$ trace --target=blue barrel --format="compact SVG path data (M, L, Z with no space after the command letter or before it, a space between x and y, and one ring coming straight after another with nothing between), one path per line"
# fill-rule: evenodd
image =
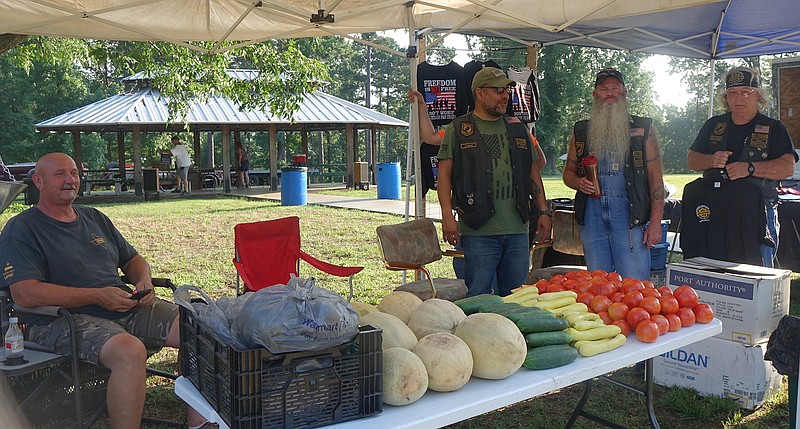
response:
M377 166L376 178L377 186L377 199L390 199L397 200L401 199L401 181L400 164L396 162L394 163L379 163Z
M301 167L292 166L281 168L281 206L301 206L307 204L307 167Z

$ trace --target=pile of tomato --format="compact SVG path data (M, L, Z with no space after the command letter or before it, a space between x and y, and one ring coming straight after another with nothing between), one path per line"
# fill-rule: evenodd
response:
M700 303L696 291L688 285L679 286L673 290L667 286L656 287L649 281L630 278L623 278L616 272L608 273L602 270L589 271L581 270L552 276L549 280L545 279L539 280L535 285L540 293L554 292L572 290L578 294L577 301L583 303L602 318L605 323L619 326L623 334L628 336L632 331L641 342L652 343L660 336L697 323L710 323L714 318L713 309L707 304Z

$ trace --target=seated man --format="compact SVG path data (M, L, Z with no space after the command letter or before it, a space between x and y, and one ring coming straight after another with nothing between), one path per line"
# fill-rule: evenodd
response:
M44 156L37 162L33 182L40 192L39 204L10 219L0 235L0 263L4 267L2 287L9 288L14 302L22 306L60 306L70 310L78 330L78 346L80 358L103 366L111 370L107 392L109 418L113 428L139 428L145 400L146 361L148 354L165 346L178 348L180 344L177 305L157 299L152 292L139 299L132 299L132 291L120 281L118 268L135 283L137 292L153 288L149 264L121 235L108 218L96 209L73 204L80 187L78 170L73 159L63 153L52 153ZM63 354L69 354L69 332L64 320L51 317L20 314L20 320L27 324L28 339ZM214 427L195 411L188 408L188 424L192 427Z

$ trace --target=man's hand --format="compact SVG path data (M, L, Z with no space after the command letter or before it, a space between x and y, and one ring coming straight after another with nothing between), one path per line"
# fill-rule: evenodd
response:
M748 169L749 165L745 162L733 162L725 165L726 172L730 180L735 180L747 177L750 175Z
M457 245L460 240L460 235L457 222L453 216L443 216L442 222L443 238L446 242L452 245Z
M124 312L129 310L135 306L139 305L139 301L133 300L130 299L131 294L120 288L115 286L109 286L96 290L98 305L105 309L117 312ZM149 296L153 296L152 292Z
M662 229L661 222L653 222L651 221L649 225L646 229L643 236L643 243L647 249L651 249L655 245L660 243L662 239Z
M579 180L579 185L578 190L583 193L589 195L594 195L596 191L592 181L586 177L581 177Z
M138 306L143 307L152 305L155 299L155 291L152 292L154 293L150 293L138 301ZM150 279L138 282L136 285L136 291L141 291L154 288Z
M552 226L552 220L550 216L546 215L538 215L537 226L534 238L534 242L538 243L541 242L550 240L551 236Z
M730 151L718 151L713 154L712 164L712 168L725 168L729 157L733 153Z

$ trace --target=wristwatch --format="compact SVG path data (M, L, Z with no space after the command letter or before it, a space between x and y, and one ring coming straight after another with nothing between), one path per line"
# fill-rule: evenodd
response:
M539 216L544 215L546 215L552 217L553 215L553 210L551 209L547 209L543 210L539 210L538 212Z
M753 176L754 172L755 172L755 168L752 162L748 162L748 176Z

